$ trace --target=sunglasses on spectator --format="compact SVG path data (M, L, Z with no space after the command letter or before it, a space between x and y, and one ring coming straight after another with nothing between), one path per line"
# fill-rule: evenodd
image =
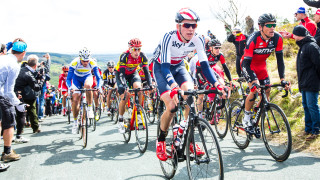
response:
M274 27L275 29L276 25L277 24L266 24L264 25L268 28L270 28Z
M191 29L193 29L197 28L197 24L181 23L178 24L183 26L181 27L187 28L187 29L191 27L193 28Z
M221 47L214 47L214 49L221 49Z
M137 51L141 51L141 48L131 48L133 52Z

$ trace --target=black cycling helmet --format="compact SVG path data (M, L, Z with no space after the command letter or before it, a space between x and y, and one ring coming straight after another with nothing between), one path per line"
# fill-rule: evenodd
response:
M259 25L264 25L266 23L271 22L275 22L276 24L276 17L270 13L267 13L263 14L259 17L258 22Z
M212 40L208 42L208 45L209 47L216 46L220 47L221 45L220 41L217 39L212 39Z
M175 20L176 23L180 23L184 20L191 20L200 21L200 19L198 15L192 10L189 8L183 8L179 10L176 15Z
M114 67L114 63L115 64L113 61L109 61L108 63L107 61L107 66L110 67Z

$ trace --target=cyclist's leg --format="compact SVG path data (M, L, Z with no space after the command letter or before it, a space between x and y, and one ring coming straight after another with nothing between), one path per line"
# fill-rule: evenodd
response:
M84 88L87 89L91 89L91 88L93 84L93 79L92 75L90 75L86 77L84 83ZM93 95L92 91L87 91L86 94L87 101L89 108L92 104L92 99Z
M111 96L111 94L113 90L108 90L107 99L107 107L109 111L111 104L110 100Z
M128 99L129 94L127 92L125 88L122 84L119 76L119 72L117 71L115 71L116 77L116 81L118 88L118 92L120 97L119 108L119 120L122 121L122 119L120 118L122 118L125 111L125 106ZM126 80L128 80L127 76L125 76ZM123 98L126 97L126 99Z
M136 72L132 74L129 82L130 86L132 86L134 88L139 88L141 89L142 87L142 82L140 77L137 71L134 71ZM142 105L143 103L143 92L141 91L138 93L139 99L139 104Z
M95 105L95 107L98 107L99 102L98 101L98 91L94 91L93 94L94 101Z

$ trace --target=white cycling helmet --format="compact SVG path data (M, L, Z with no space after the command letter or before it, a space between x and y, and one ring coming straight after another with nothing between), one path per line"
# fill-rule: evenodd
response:
M87 61L91 60L90 59L91 54L89 50L85 47L83 49L79 51L79 54L80 60Z
M175 19L176 23L180 23L184 20L195 20L196 22L201 20L200 19L198 15L192 10L188 8L183 8L181 9L177 12L176 17Z

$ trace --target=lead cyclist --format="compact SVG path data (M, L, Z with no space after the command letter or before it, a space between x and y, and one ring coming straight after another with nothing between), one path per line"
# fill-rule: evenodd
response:
M186 91L194 88L193 79L186 69L183 59L191 52L197 50L201 67L205 76L210 83L214 85L217 89L223 93L223 98L226 98L226 87L218 83L212 69L210 68L205 51L205 42L203 37L195 33L197 27L197 23L200 19L198 15L192 10L188 8L183 8L177 12L175 20L177 24L176 25L177 30L169 32L164 35L154 53L154 65L153 69L154 75L161 98L165 102L166 109L160 119L161 123L160 130L160 134L156 143L156 153L158 158L162 161L166 161L168 157L166 153L166 145L165 141L168 131L169 126L175 114L171 112L176 106L179 101L177 96L178 90ZM198 155L205 154L197 145L196 154ZM189 108L186 107L186 120L189 113ZM184 96L185 100L188 97Z

